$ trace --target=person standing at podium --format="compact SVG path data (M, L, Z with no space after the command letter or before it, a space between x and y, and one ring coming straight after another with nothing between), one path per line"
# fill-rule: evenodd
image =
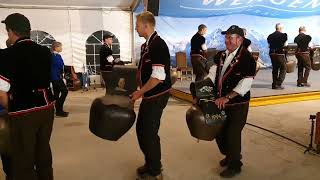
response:
M114 36L110 34L107 34L103 36L103 43L104 43L100 50L100 70L105 71L112 71L113 63L114 60L112 48L113 38Z

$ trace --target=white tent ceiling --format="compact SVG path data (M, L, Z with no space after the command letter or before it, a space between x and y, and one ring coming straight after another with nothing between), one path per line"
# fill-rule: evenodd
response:
M136 2L136 0L0 0L0 7L19 7L24 8L37 7L46 8L44 7L65 8L71 7L76 8L107 8L124 9L128 10L132 8Z

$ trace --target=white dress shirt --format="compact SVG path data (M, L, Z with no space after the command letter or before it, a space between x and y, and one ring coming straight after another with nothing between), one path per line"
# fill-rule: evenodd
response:
M241 80L240 80L238 84L233 90L234 91L240 95L243 96L250 90L253 82L253 77L247 77ZM226 50L226 58L220 74L219 80L222 80L223 76L234 57L238 51L240 47L239 46L236 50L229 54L229 52L230 51ZM211 82L215 82L215 78L216 74L215 71L214 66L212 66L209 71L208 77L213 81Z
M158 65L152 65L152 72L151 77L154 78L155 78L161 81L165 80L166 76L166 75L165 71L164 66ZM153 32L148 38L146 42L147 47L149 45L150 37L156 32Z
M8 92L10 88L10 84L6 81L0 78L0 90L6 92Z

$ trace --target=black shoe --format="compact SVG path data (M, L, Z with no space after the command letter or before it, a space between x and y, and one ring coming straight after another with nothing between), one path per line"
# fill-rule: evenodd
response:
M303 83L303 86L308 87L312 86L311 85L310 83Z
M138 168L137 169L136 171L138 176L142 176L147 173L148 173L148 169L146 165L144 165ZM162 166L161 164L160 170L162 173L163 169Z
M163 176L161 172L159 175L155 176L153 176L147 173L146 173L142 175L137 175L139 176L135 179L138 180L163 180Z
M227 168L223 171L220 173L220 176L224 178L231 178L240 173L241 172L241 168L233 168L229 167Z
M223 158L225 159L222 159L219 163L221 167L224 167L228 165L228 161L227 158Z
M56 116L63 117L68 117L69 113L70 112L61 111L57 111L56 114Z
M223 158L225 159L222 159L219 163L221 167L223 167L227 166L229 162L227 158ZM240 161L242 159L242 155L240 153Z
M298 82L297 87L303 87L305 86L301 83L299 83Z
M284 87L280 85L281 86L277 85L275 86L273 86L272 89L281 90L285 89L284 88Z

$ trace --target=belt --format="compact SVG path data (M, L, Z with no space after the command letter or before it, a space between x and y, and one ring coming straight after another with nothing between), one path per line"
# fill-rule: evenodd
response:
M296 54L310 54L310 52L306 51L302 52L296 52Z

